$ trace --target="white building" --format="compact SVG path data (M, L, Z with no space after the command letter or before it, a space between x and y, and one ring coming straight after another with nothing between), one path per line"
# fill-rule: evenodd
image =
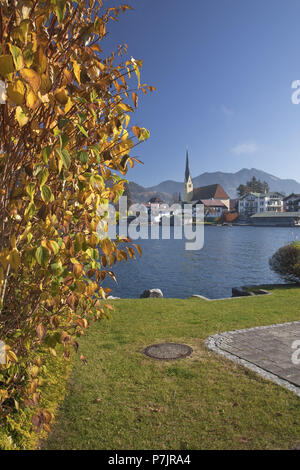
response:
M300 194L295 194L293 193L288 196L284 198L283 203L284 201L284 210L287 212L300 212Z
M261 193L250 192L239 198L238 203L238 211L240 215L249 216L257 213L268 212L283 212L283 202L284 196L280 193L277 192Z

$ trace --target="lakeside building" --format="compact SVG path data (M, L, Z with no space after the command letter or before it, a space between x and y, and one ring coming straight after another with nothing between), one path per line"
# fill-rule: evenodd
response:
M288 196L287 196L283 199L284 207L284 211L289 212L300 212L300 194L297 194L293 193Z
M250 217L251 223L256 226L268 226L287 227L291 227L300 226L300 212L286 212L266 211L268 212L256 213Z
M223 213L228 211L227 207L222 201L214 199L202 199L197 202L199 204L203 204L204 206L204 213L205 221L213 222L219 219L223 216Z
M238 203L238 209L239 215L249 217L253 215L258 213L273 212L278 213L283 212L283 203L284 195L278 192L260 193L250 192L239 198Z
M221 218L224 213L230 211L230 197L222 187L220 184L215 184L194 188L189 167L189 161L188 150L186 153L186 163L184 183L184 202L193 204L194 206L197 204L204 204L204 209L205 219L212 221Z

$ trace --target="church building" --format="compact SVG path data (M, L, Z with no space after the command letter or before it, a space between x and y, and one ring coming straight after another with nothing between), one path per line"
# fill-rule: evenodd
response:
M206 186L195 188L192 181L189 165L189 161L188 150L186 153L186 164L184 182L184 202L188 203L197 204L203 204L205 213L207 217L221 217L224 211L230 210L230 197L222 187L220 184L214 184Z

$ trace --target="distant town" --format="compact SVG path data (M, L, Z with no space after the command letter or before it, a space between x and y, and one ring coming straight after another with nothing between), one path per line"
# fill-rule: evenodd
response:
M184 179L184 190L182 195L180 192L173 194L172 199L167 201L159 196L154 196L148 200L142 201L148 208L154 204L157 208L161 209L163 216L167 207L166 203L188 203L195 207L199 204L204 205L205 222L214 224L235 225L278 226L300 226L300 193L294 193L286 194L283 192L271 191L269 185L266 181L262 181L254 176L244 184L240 184L236 189L237 197L231 198L226 191L218 181L213 184L198 187L194 187L189 164L189 156L187 150L186 157Z

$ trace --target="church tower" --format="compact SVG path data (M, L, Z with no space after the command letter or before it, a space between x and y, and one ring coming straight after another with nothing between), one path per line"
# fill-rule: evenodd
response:
M186 165L184 183L184 202L189 202L192 200L193 196L193 184L189 168L189 162L188 153L188 149L186 152Z

